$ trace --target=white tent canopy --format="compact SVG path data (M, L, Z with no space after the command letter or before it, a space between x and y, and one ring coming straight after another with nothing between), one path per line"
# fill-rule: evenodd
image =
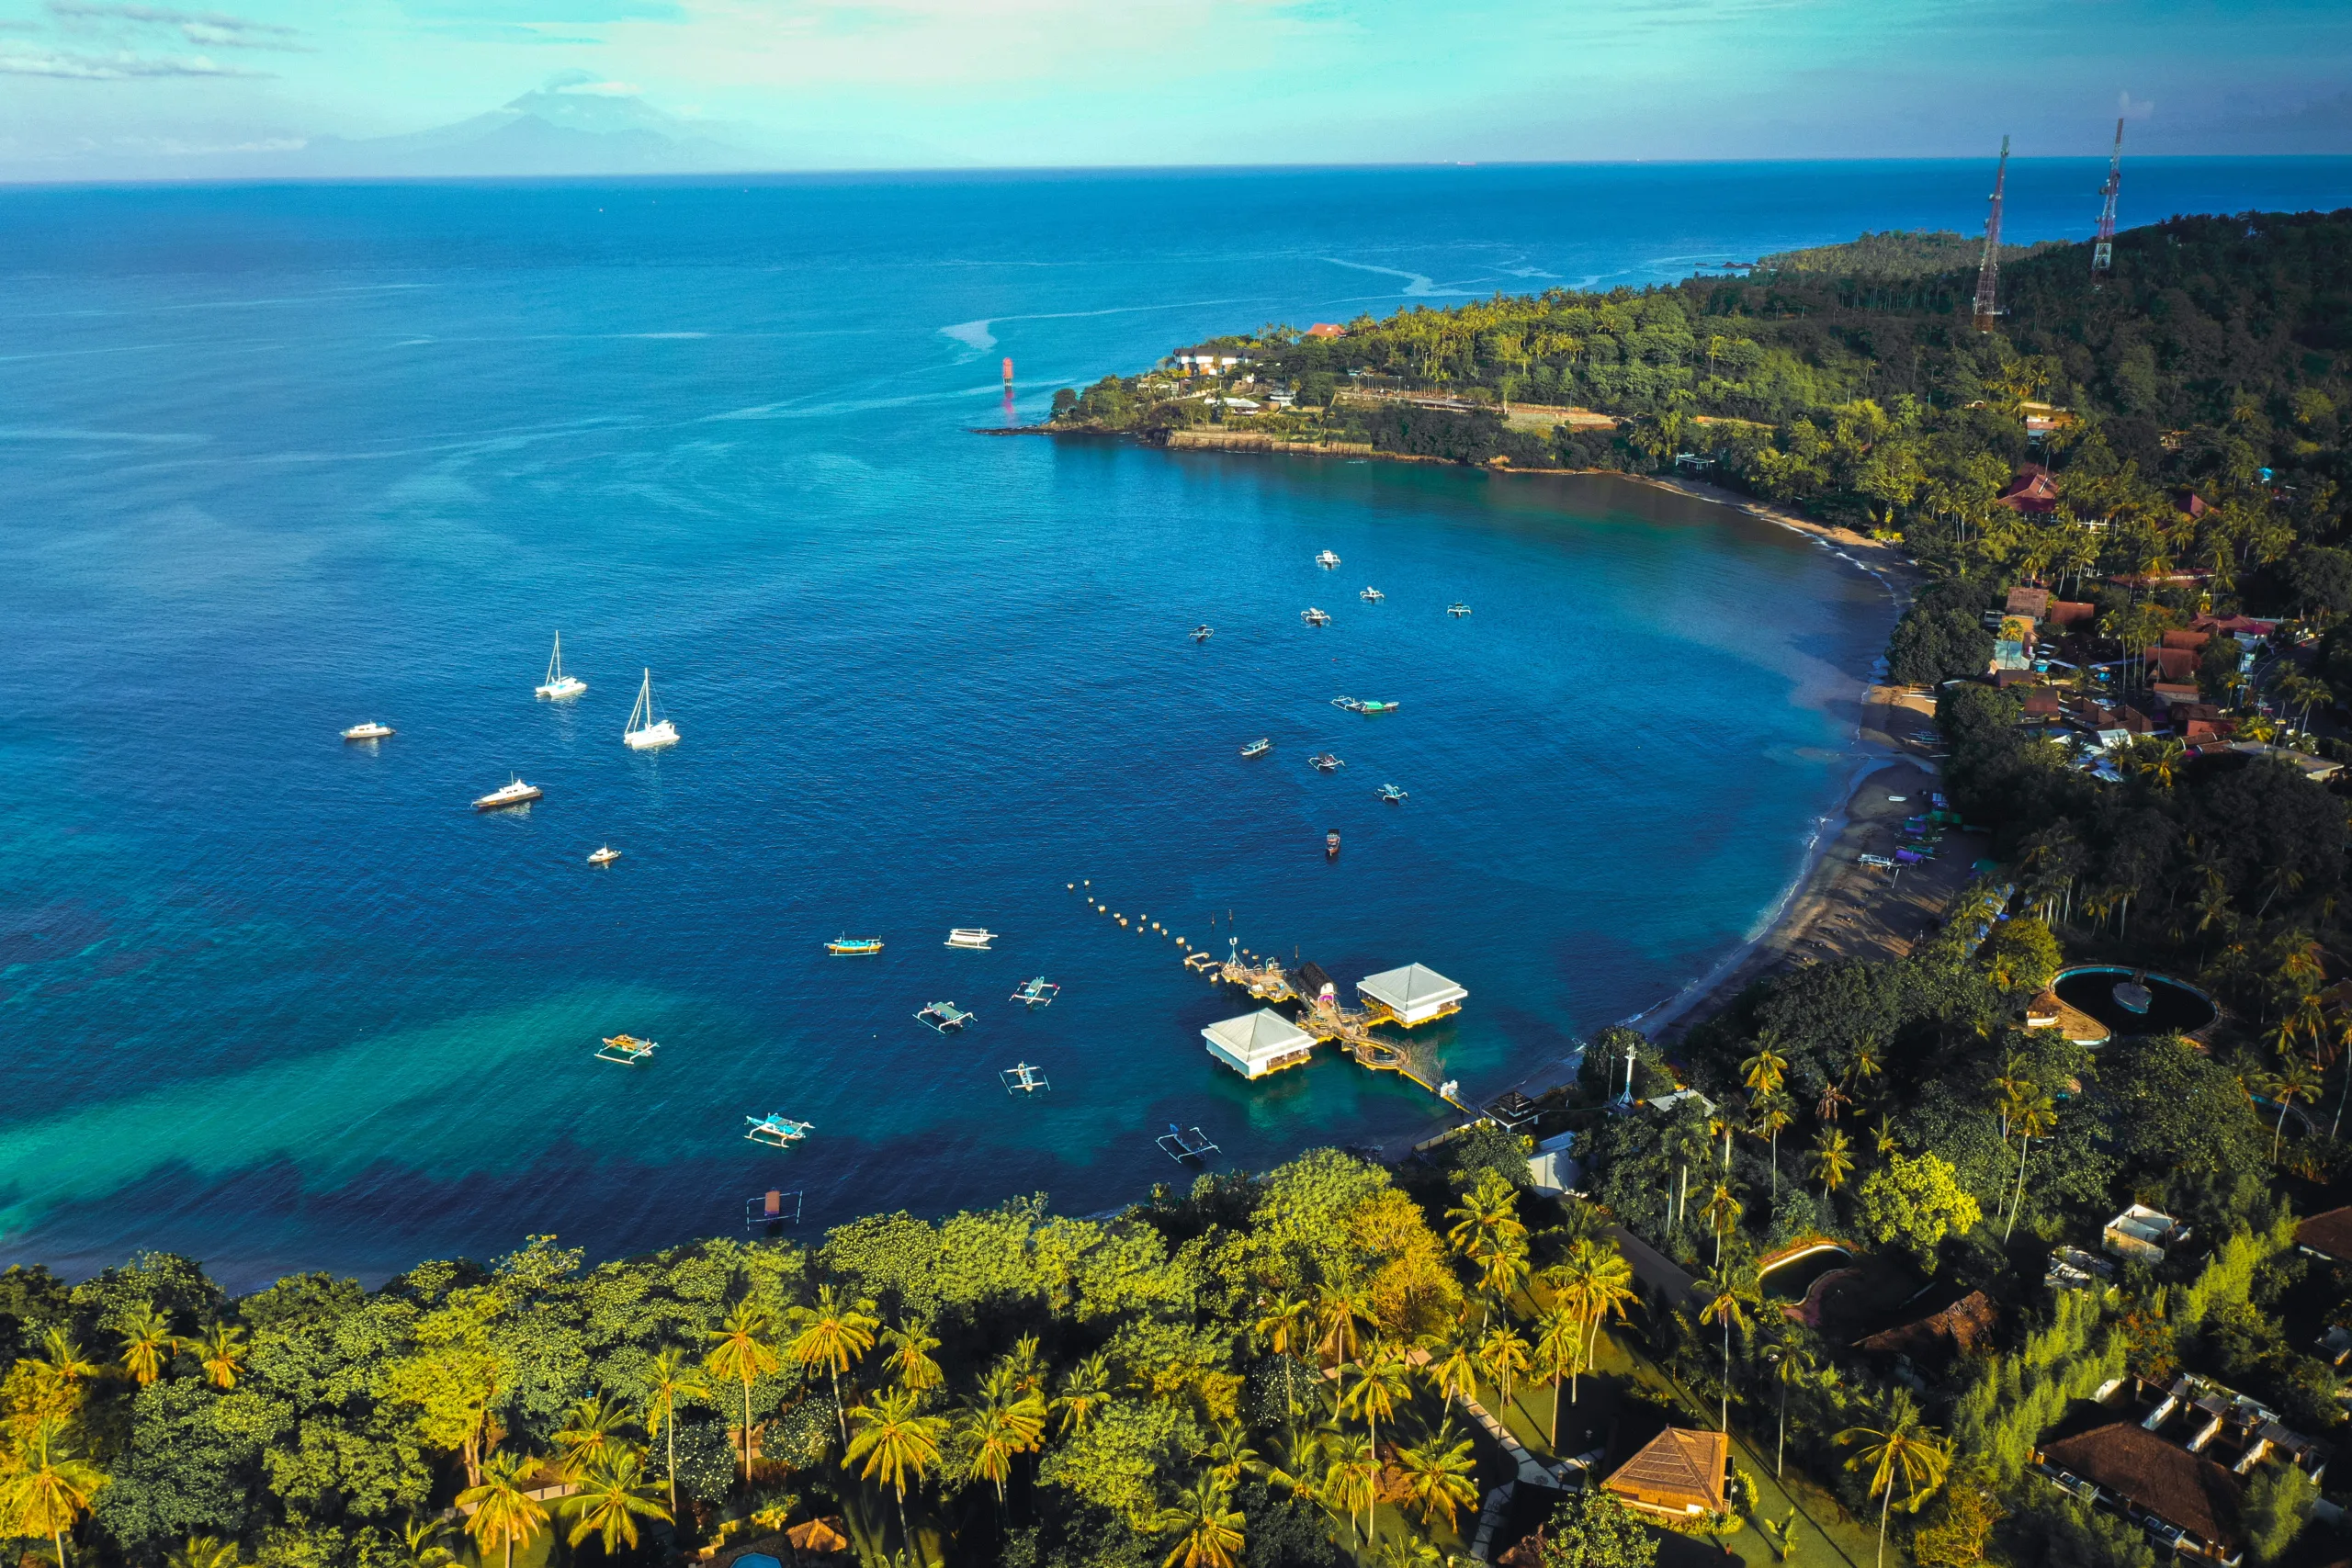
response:
M1210 1055L1251 1079L1306 1060L1311 1054L1314 1037L1269 1008L1251 1014L1217 1022L1202 1030Z
M1415 964L1366 977L1357 982L1360 994L1385 1007L1404 1026L1410 1027L1453 1011L1468 995L1465 988L1424 965Z

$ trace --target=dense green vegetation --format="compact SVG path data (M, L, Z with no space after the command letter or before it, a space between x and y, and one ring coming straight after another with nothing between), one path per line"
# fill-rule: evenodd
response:
M1516 1467L1464 1408L1474 1399L1539 1455L1577 1453L1645 1420L1737 1432L1728 1509L1687 1524L1746 1555L1823 1567L1880 1549L1930 1567L2155 1564L2148 1536L2033 1474L2032 1455L2119 1378L2214 1377L2323 1440L2343 1433L2344 1385L2318 1335L2352 1320L2352 1275L2292 1247L2292 1220L2342 1199L2346 1060L2346 798L2283 761L2138 739L2104 779L1987 681L1985 609L2036 577L2093 604L2066 666L2132 653L2199 615L2284 614L2249 673L2226 641L2196 651L2194 680L2246 733L2317 727L2352 681L2352 566L2340 488L2352 323L2352 215L2182 220L2123 235L2109 287L2090 290L2082 247L2041 247L2009 265L1999 332L1965 321L1973 246L1952 236L1888 235L1781 258L1757 276L1593 296L1557 292L1356 321L1338 339L1276 331L1213 345L1250 360L1248 384L1148 372L1060 399L1064 426L1150 433L1210 423L1463 462L1659 471L1682 456L1724 484L1901 542L1923 580L1889 652L1896 677L1939 683L1948 792L1997 863L1905 957L1784 971L1667 1048L1621 1029L1595 1037L1579 1081L1546 1100L1541 1131L1576 1130L1589 1199L1538 1197L1520 1139L1480 1126L1391 1171L1324 1150L1262 1175L1212 1174L1104 1223L1056 1217L1039 1199L938 1220L873 1215L813 1243L707 1241L594 1267L545 1237L494 1263L428 1262L376 1289L314 1273L233 1300L187 1258L149 1255L76 1284L26 1267L0 1273L0 1529L23 1561L144 1568L394 1568L668 1562L837 1517L859 1562L1174 1568L1431 1562L1465 1552L1482 1498ZM2200 976L2231 1010L2202 1040L2159 1036L2086 1048L2024 1017L2061 964L2081 956ZM2275 1460L2255 1470L2222 1525L2260 1562L2327 1563L2342 1554L2301 1472ZM1651 1568L1661 1532L1590 1490L1560 1500L1534 1549L1548 1568ZM2133 1201L2186 1222L2192 1241L2074 1292L2043 1286L2053 1245L2098 1250L2103 1221ZM1860 1255L1838 1312L1804 1322L1764 1294L1763 1264L1821 1237ZM1977 1292L1987 1326L1948 1358L1898 1359L1856 1341ZM1995 500L2029 457L2053 471L2056 506L2027 515ZM2106 687L2053 666L2066 694L2144 701L2145 675L2126 668ZM1639 1098L1698 1089L1666 1107L1603 1111L1628 1050ZM1619 1224L1690 1278L1634 1274ZM1220 400L1280 389L1298 406L1243 415ZM1602 411L1608 423L1553 422L1562 405Z

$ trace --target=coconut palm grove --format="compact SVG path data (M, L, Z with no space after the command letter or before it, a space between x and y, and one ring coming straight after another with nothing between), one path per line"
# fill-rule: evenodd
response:
M2341 1563L2352 1305L2352 968L2346 864L2352 608L2344 433L2352 416L2352 213L2186 218L2123 233L2096 288L2086 245L2042 245L2007 259L1998 319L1972 322L1973 245L1888 234L1665 288L1535 295L1222 339L1166 366L1059 399L1060 429L1158 439L1205 428L1461 463L1690 476L1899 551L1907 606L1888 654L1940 777L1906 830L1905 874L1965 863L1928 929L1884 955L1788 963L1668 1037L1600 1030L1576 1077L1390 1162L1319 1148L1268 1171L1202 1170L1114 1215L1069 1218L1039 1195L939 1217L877 1213L814 1235L783 1227L597 1263L544 1235L495 1258L424 1261L377 1287L311 1271L232 1297L191 1258L142 1254L75 1283L32 1264L0 1273L0 1532L27 1568L535 1568L843 1562L1047 1568L1270 1568L1482 1561L1563 1567L2097 1565ZM1510 411L1573 410L1546 430Z

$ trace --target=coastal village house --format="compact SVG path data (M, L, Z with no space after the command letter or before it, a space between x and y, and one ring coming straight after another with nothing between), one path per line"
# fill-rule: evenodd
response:
M1656 1518L1682 1521L1724 1511L1729 1453L1727 1435L1720 1431L1690 1429L1668 1427L1621 1465L1600 1483L1634 1511Z

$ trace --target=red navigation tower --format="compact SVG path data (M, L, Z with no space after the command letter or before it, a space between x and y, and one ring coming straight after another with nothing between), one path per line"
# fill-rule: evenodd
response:
M2124 119L2119 117L2109 174L2101 191L2103 200L2090 266L2092 286L2095 290L2101 288L2110 269L2120 187L2120 162Z
M1984 248L1973 311L1973 323L1977 331L1989 333L2000 311L1996 304L2000 234L2006 177L2006 165L2009 152L2009 138L2004 135L1995 189L1991 196Z

